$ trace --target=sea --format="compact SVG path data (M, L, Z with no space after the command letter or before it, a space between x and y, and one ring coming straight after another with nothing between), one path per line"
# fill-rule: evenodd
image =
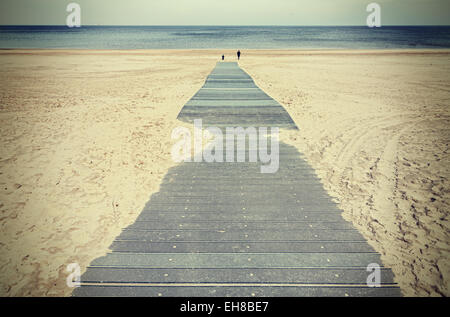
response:
M66 26L0 26L0 49L24 48L61 49L397 49L450 48L450 26L383 26L379 28L371 28L364 26L324 26L320 27L312 26L83 26L79 28L70 28Z

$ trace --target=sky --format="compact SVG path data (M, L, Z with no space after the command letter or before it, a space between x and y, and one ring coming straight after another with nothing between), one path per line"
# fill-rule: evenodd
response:
M450 25L450 0L268 0L74 0L0 0L0 25L64 25L67 17L66 6L73 1L81 5L81 25L328 25L365 25L367 16L366 8L369 3L376 2L381 6L381 21L383 25Z

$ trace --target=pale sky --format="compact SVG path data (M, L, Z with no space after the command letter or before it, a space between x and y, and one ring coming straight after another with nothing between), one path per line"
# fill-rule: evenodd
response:
M74 0L0 0L0 25L64 25L68 14L65 9L70 2L75 2L81 5L81 24L86 25L265 25L365 25L367 16L366 8L369 3L374 2L380 4L382 10L381 19L383 25L450 25L450 0L268 0Z

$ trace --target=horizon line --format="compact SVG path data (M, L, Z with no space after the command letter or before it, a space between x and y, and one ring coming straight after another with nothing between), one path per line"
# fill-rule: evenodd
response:
M133 25L129 24L125 25L103 24L82 24L81 27L89 27L93 26L102 27L102 26L107 27L369 27L365 24L359 24L337 25L298 25L290 24L282 25L284 24L275 25L277 24L257 25L246 25L230 24L228 25L224 24L218 25L200 24L196 25L192 24L181 25L173 24L157 24L151 25L139 24ZM425 26L444 27L450 27L450 24L386 24L378 28L387 27L421 27ZM56 26L67 27L67 24L0 24L0 27L5 26Z

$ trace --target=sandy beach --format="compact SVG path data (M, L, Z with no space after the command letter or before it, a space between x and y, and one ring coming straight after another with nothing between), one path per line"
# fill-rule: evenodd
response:
M67 264L78 262L83 272L92 260L104 254L121 229L133 223L152 193L156 192L167 170L176 164L171 160L171 131L182 124L175 118L182 107L200 87L223 53L228 61L235 61L235 51L198 50L194 51L172 50L101 51L81 50L1 50L0 56L0 296L69 296L72 290L66 286ZM320 177L325 187L343 209L345 219L352 222L381 256L384 264L391 267L405 296L450 296L450 228L448 220L450 184L449 144L450 138L450 50L340 51L275 51L253 50L244 52L240 64L255 80L258 85L286 108L301 130L282 132L282 140L298 148Z

